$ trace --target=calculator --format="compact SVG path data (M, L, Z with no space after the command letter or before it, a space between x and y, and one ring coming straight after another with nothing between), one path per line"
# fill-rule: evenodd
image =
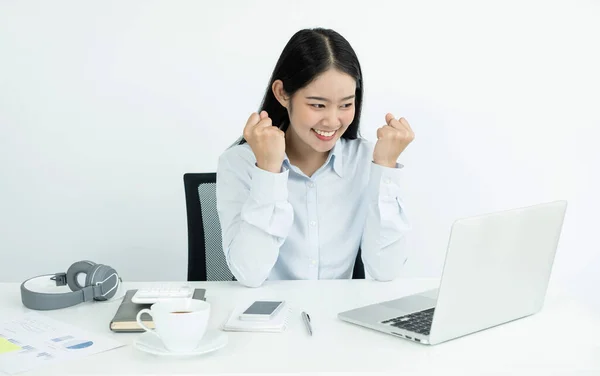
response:
M133 296L131 301L136 304L152 304L164 300L168 300L176 298L192 298L195 289L186 284L176 283L158 283L145 287L139 288Z

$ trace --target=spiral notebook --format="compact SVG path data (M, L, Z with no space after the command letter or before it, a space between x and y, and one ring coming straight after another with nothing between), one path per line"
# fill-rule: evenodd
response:
M248 304L237 306L232 312L229 317L223 325L222 329L225 331L236 331L259 332L282 332L286 330L288 322L288 319L293 309L285 302L284 305L281 309L271 320L265 321L256 321L240 320L239 317L248 306Z

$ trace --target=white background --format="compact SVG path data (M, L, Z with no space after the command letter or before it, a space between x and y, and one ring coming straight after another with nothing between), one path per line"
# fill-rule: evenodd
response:
M598 230L600 154L597 149L600 121L599 2L585 1L420 2L408 1L226 1L111 1L94 2L1 1L0 10L0 281L18 281L34 275L63 271L76 260L87 259L113 266L126 280L185 280L187 264L187 228L182 174L215 171L218 155L240 135L248 115L258 108L277 58L292 34L301 28L321 26L335 29L351 42L362 64L366 88L362 124L362 135L372 141L387 112L409 119L417 138L403 155L405 200L415 228L409 241L414 253L403 274L410 276L436 276L440 273L450 228L456 218L565 198L569 203L552 279L599 307L600 264Z

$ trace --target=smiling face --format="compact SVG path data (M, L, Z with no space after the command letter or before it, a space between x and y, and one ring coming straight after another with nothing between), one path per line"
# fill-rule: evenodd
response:
M307 151L312 150L319 153L329 152L354 119L355 111L355 100L356 82L354 78L347 74L334 69L330 69L320 75L309 84L295 93L290 100L280 99L281 103L287 108L290 116L290 125L286 133L286 143L292 146L298 151ZM275 91L277 86L273 85Z

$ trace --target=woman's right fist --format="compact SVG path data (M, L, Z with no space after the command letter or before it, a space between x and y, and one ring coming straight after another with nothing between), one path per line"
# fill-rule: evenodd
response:
M272 121L268 116L267 111L262 111L260 114L254 113L250 116L244 129L243 136L250 146L256 158L258 167L264 170L275 173L280 173L283 161L285 157L285 133L278 128L272 125Z

